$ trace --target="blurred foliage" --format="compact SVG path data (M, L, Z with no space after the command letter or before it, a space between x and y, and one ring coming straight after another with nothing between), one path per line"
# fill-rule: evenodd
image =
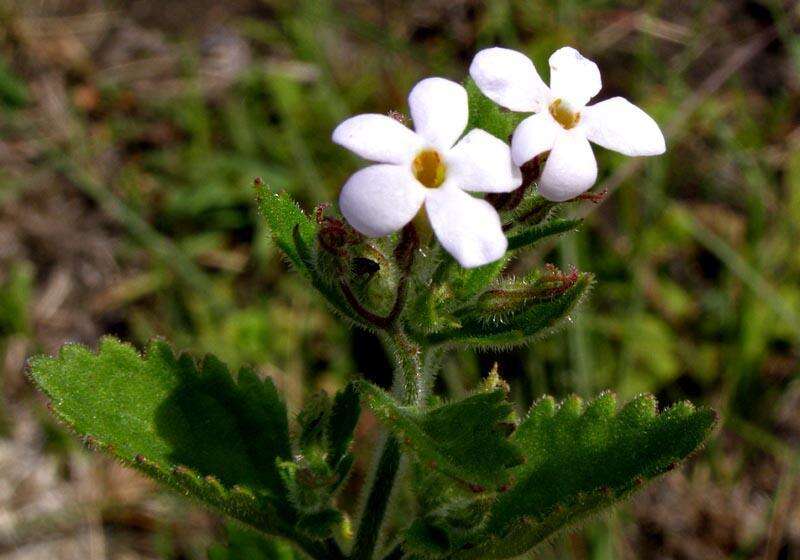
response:
M611 0L403 2L238 0L223 8L212 2L98 2L90 12L81 1L0 1L0 362L3 393L0 415L19 427L34 402L22 379L24 356L72 341L94 344L107 331L138 345L159 334L198 354L214 352L234 369L247 363L276 379L294 413L308 390L340 388L355 370L386 386L386 361L374 339L342 328L286 267L257 216L251 185L255 175L288 191L307 208L334 199L355 162L328 141L334 125L351 113L405 109L405 94L420 77L435 74L463 80L471 55L482 46L498 43L527 52L545 77L547 56L556 47L570 43L598 62L605 82L600 98L623 94L654 115L668 133L667 155L635 163L599 149L600 187L614 191L602 205L575 209L587 217L579 232L519 258L526 263L552 262L594 272L596 287L568 329L546 340L510 352L452 353L437 391L459 396L497 362L521 411L544 393L588 395L612 387L624 402L646 389L668 404L686 397L722 411L723 434L670 490L684 493L696 511L682 511L683 525L669 521L671 513L642 500L554 545L550 556L601 559L652 556L654 550L685 558L791 557L800 546L792 508L800 427L797 381L800 328L800 136L800 38L796 3L778 0L615 3ZM178 532L175 556L203 557L194 537ZM702 528L704 515L727 529L711 535ZM1 537L0 554L18 543ZM115 517L101 508L100 518L113 526ZM361 449L361 469L371 454Z

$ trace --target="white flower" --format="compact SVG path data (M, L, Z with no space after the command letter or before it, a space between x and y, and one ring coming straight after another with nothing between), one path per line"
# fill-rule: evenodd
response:
M601 78L598 66L571 47L561 48L550 56L550 88L543 82L530 59L516 51L496 47L479 51L471 64L470 75L484 94L498 104L514 111L536 113L521 122L512 138L512 158L520 166L540 154L550 151L539 184L540 194L550 200L559 202L573 198L588 190L597 179L597 165L589 141L630 156L658 155L665 151L664 137L655 121L640 109L622 97L617 97L589 106L585 105L601 90Z
M506 252L507 242L497 212L487 201L472 196L463 191L490 192L508 192L522 185L520 170L512 163L509 146L481 129L474 129L457 142L468 122L468 95L462 86L442 78L428 78L418 83L411 91L408 99L414 132L389 116L374 114L359 115L342 122L333 133L333 141L369 160L379 162L354 173L344 185L338 202L343 215L356 230L370 237L381 237L398 230L411 221L424 205L433 230L442 246L465 268L480 266L499 259Z

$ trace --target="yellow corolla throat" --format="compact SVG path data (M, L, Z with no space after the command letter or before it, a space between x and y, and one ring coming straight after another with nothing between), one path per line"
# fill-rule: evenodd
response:
M412 171L416 179L427 188L437 188L444 182L446 174L446 166L443 158L438 151L431 149L426 149L419 152L412 162Z
M570 107L560 99L556 99L549 105L549 112L558 123L565 129L571 129L579 123L580 119L580 113L572 111Z

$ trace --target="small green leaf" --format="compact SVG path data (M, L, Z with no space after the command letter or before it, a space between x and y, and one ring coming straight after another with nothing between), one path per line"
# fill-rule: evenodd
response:
M583 221L579 219L568 219L558 218L526 228L521 231L509 236L508 241L508 251L515 250L537 243L543 239L557 235L576 229Z
M299 272L310 279L311 273L308 260L303 258L297 245L295 235L296 229L299 237L307 246L312 246L317 232L317 224L305 214L294 200L286 193L277 194L271 191L266 185L257 183L256 188L258 205L260 212L266 221L275 242Z
M312 447L321 447L324 440L327 421L331 406L330 399L326 393L323 391L310 396L306 401L301 411L297 416L297 421L300 426L299 443L302 450L306 452Z
M53 411L89 444L117 457L125 463L242 521L267 532L278 532L291 526L293 514L285 499L285 492L275 460L292 458L286 410L271 380L260 380L251 370L243 368L235 380L222 363L209 355L199 368L188 355L175 356L167 344L158 341L151 343L143 357L131 346L112 338L104 338L97 354L79 345L66 345L56 358L38 357L31 360L30 369L33 380L50 399Z
M357 387L355 383L349 383L345 388L336 394L326 428L328 444L328 463L334 469L348 454L348 448L352 440L354 431L361 412L360 401Z
M528 303L517 313L511 315L501 314L491 314L487 316L477 309L472 313L468 308L459 320L459 327L440 331L427 336L428 342L434 344L456 343L476 347L502 347L523 344L538 336L549 333L570 314L590 290L592 279L590 274L581 274L571 287L550 299Z
M508 263L508 255L496 261L479 267L469 269L465 269L458 267L451 280L453 291L453 301L460 303L468 301L483 292L501 273Z
M317 393L307 400L297 419L300 428L297 438L300 450L293 460L278 460L278 468L290 500L298 513L296 528L311 538L319 539L330 536L335 527L343 521L343 516L333 506L333 496L346 478L353 463L353 457L348 450L360 412L359 394L351 383L332 400L323 392Z
M506 492L499 495L492 509L485 541L475 548L455 555L459 559L508 558L520 555L549 538L556 532L620 500L652 479L670 470L701 446L710 433L717 417L710 409L695 409L690 403L680 403L657 415L655 398L648 395L638 397L618 412L615 397L610 393L604 393L586 406L575 396L557 405L552 398L544 398L535 405L510 439L524 452L526 462L512 471L517 482Z
M413 451L417 459L423 466L475 487L476 491L482 490L478 486L502 485L507 482L508 469L522 461L519 452L508 442L504 429L508 424L512 409L502 389L474 394L462 400L438 406L421 412L414 407L402 406L382 390L366 382L359 382L359 388L366 402L379 419L404 443Z
M466 80L465 85L468 94L469 110L469 119L466 131L476 128L484 130L505 142L509 141L511 136L519 123L529 115L522 113L512 112L502 108L482 93L471 78Z
M309 459L305 456L301 456L295 461L287 461L279 460L277 464L284 484L287 489L289 499L298 513L294 528L312 538L319 539L329 536L335 528L343 519L342 514L331 506L331 494L329 490L336 482L336 475L331 470L326 463L317 461L313 457Z
M344 318L365 328L370 328L350 307L339 290L331 280L320 273L312 249L315 245L318 227L316 223L304 213L293 199L286 193L276 194L265 185L256 183L258 205L260 212L267 222L275 242L295 267L325 298L332 307Z

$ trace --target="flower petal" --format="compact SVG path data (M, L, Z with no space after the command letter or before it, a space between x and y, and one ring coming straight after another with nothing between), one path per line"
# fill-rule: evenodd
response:
M448 180L456 181L460 188L470 191L485 192L510 192L521 185L522 179L520 170L511 160L510 150L507 144L494 136L480 129L473 129L458 142L446 156L447 172Z
M498 104L511 110L521 112L538 112L544 109L549 99L549 89L537 72L532 61L526 56L518 51L497 47L493 47L478 52L474 58L469 70L470 75L482 93Z
M631 156L648 156L661 154L665 152L665 142L664 137L657 123L641 109L622 97L615 97L585 108L582 112L582 122L589 140L603 147Z
M409 161L422 146L423 140L413 131L389 116L377 114L361 114L348 119L339 124L332 134L332 141L368 160L386 163L403 163Z
M468 121L468 102L466 90L458 83L442 78L435 77L425 79L416 84L409 95L409 107L415 131L435 148L444 151L452 147L463 132Z
M547 110L524 119L518 126L513 134L511 151L513 160L516 165L521 166L538 155L552 149L558 133L562 131L562 127L554 120Z
M429 191L426 202L426 209L434 231L440 243L464 268L472 268L496 261L504 255L507 248L507 240L502 230L500 219L494 207L484 200L475 198L454 186L444 187Z
M597 164L590 145L583 131L579 129L575 129L559 134L546 162L539 184L539 193L545 198L552 201L559 202L571 199L587 191L595 183L597 176Z
M380 164L367 167L353 174L344 185L339 198L339 205L342 213L352 227L368 237L380 237L398 230L412 220L421 207L425 199L425 188L417 182L407 166Z
M575 111L580 110L593 97L600 91L602 84L599 69L594 62L582 56L578 51L571 47L563 47L552 54L549 60L550 70L550 85L553 99L561 99L565 102Z

